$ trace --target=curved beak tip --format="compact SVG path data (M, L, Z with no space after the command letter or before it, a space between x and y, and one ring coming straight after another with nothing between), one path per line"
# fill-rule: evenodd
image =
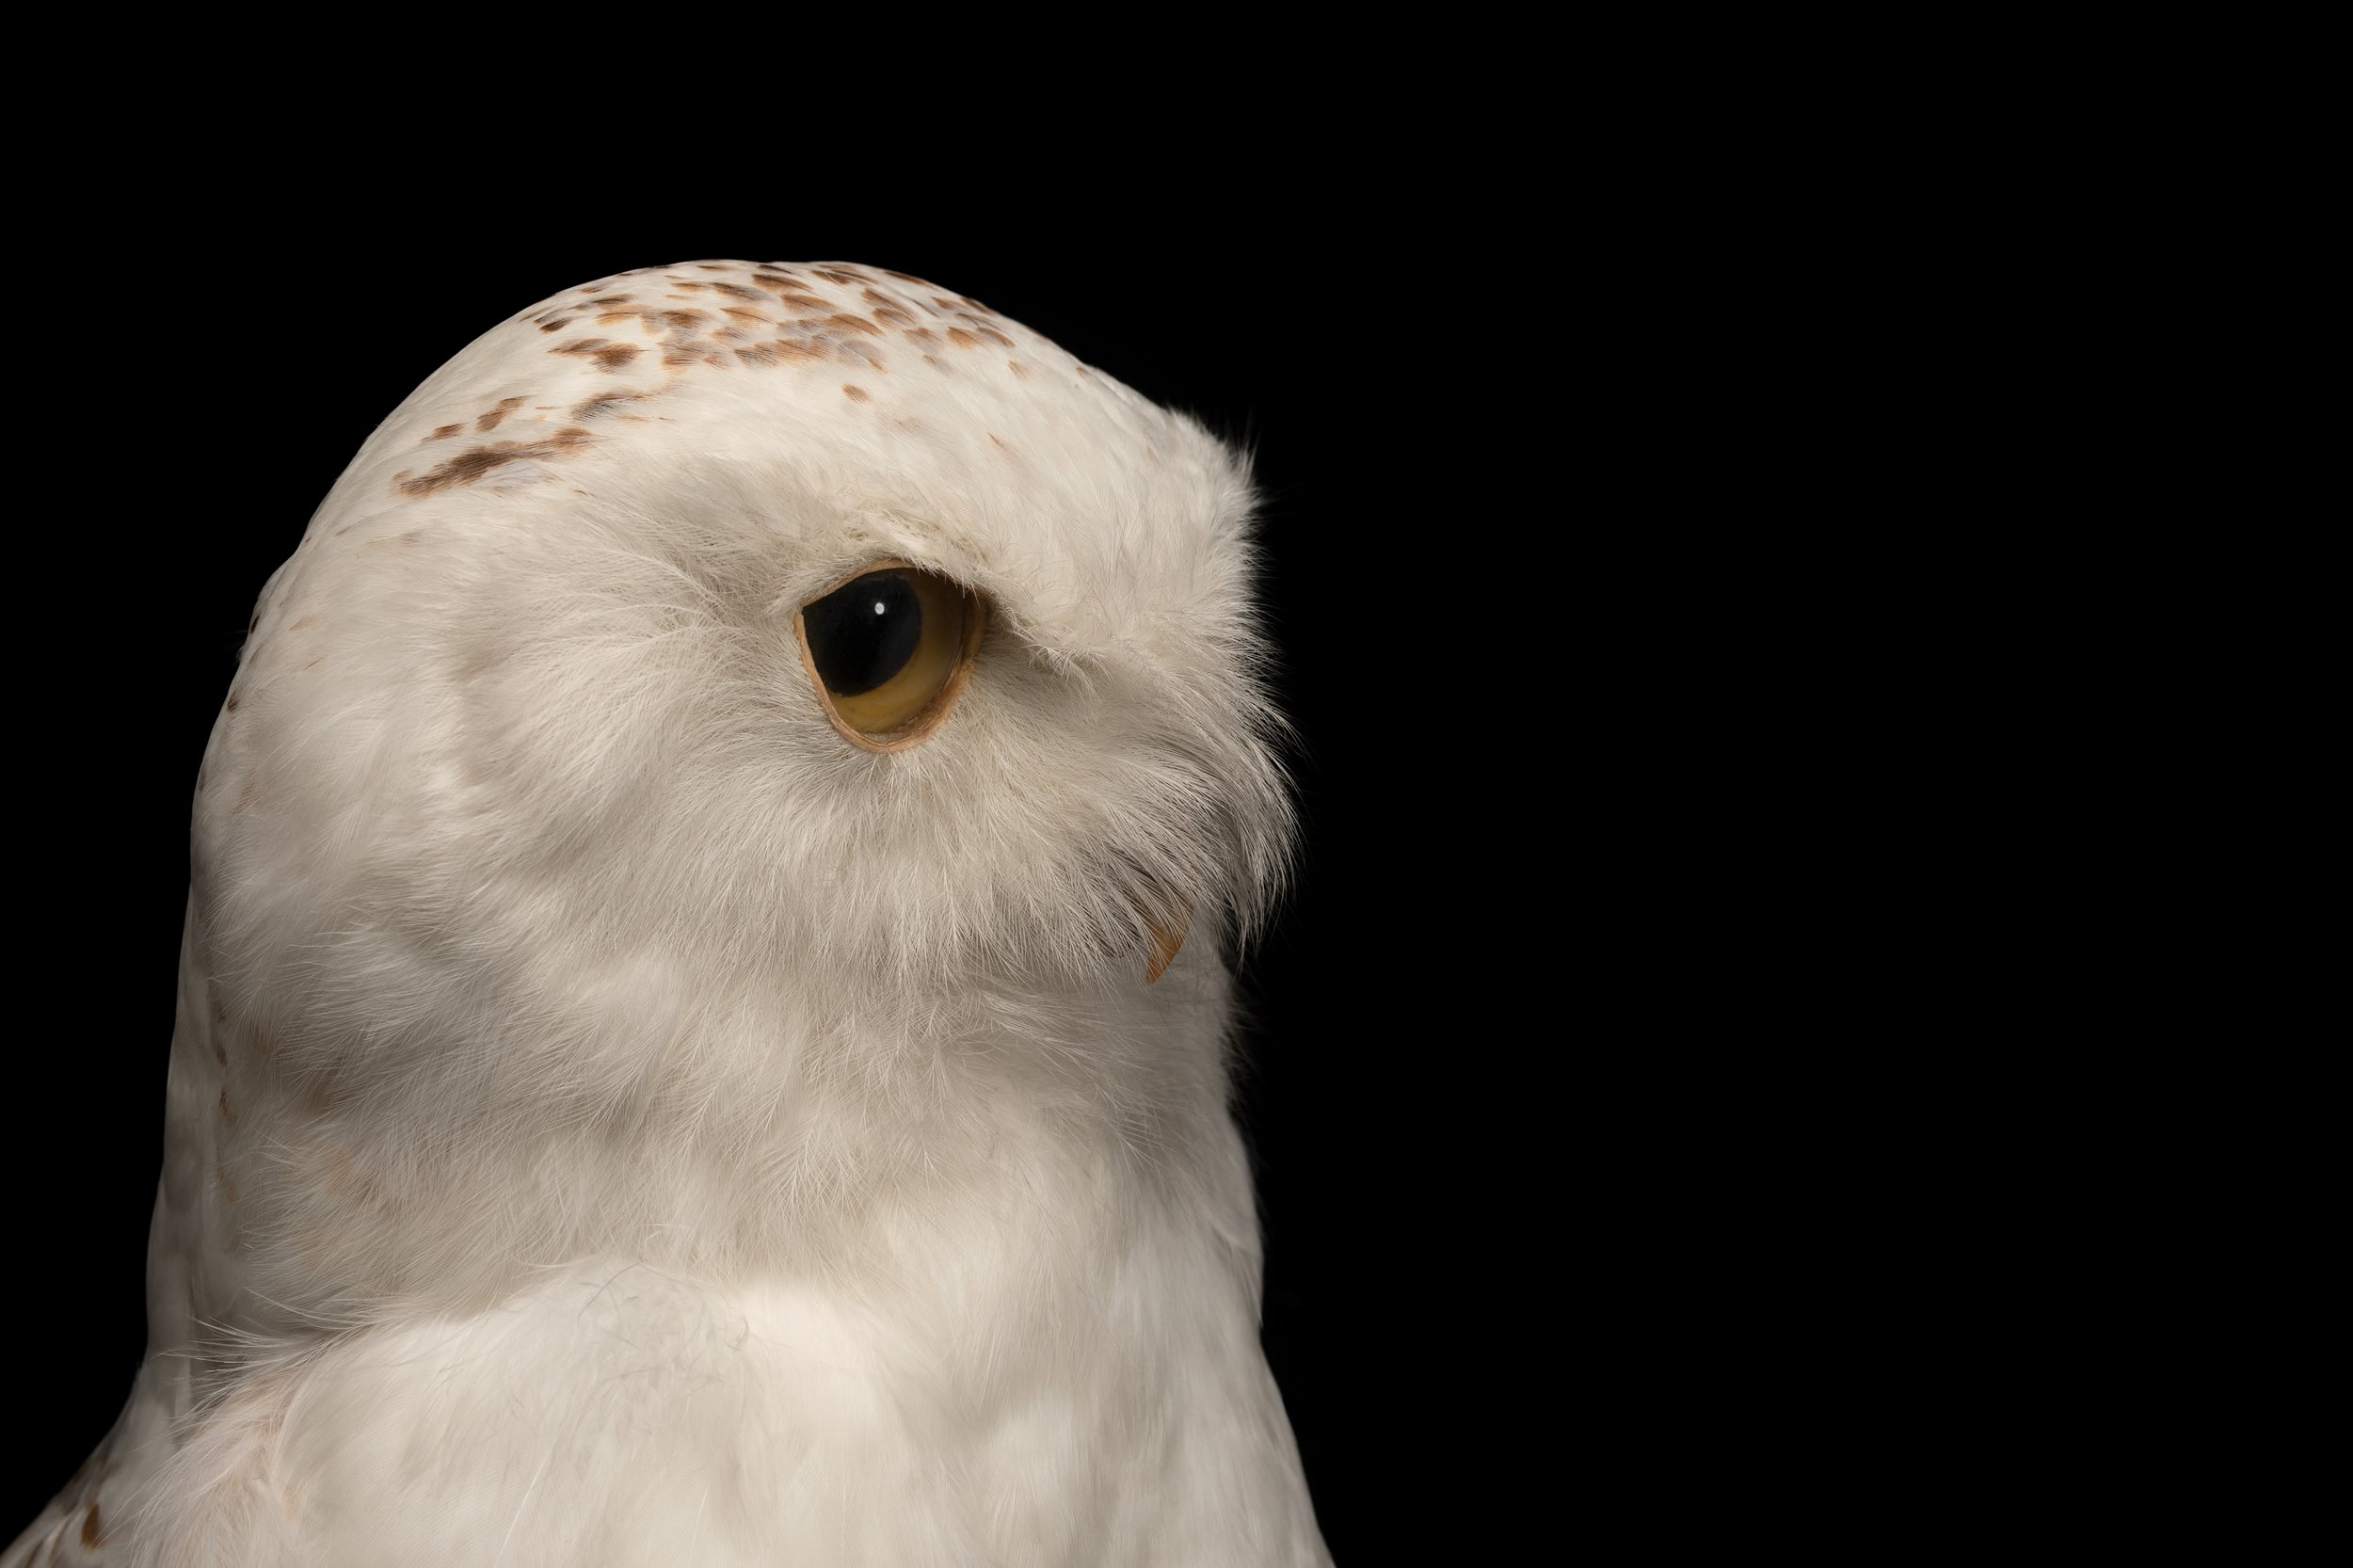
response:
M1165 973L1184 943L1192 914L1192 907L1188 904L1172 915L1155 915L1150 920L1152 942L1148 952L1145 980L1147 984L1155 983Z

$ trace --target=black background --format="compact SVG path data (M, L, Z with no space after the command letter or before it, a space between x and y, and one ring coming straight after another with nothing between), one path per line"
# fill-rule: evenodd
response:
M0 1540L27 1519L110 1423L141 1355L143 1246L156 1176L193 780L256 594L353 451L409 388L486 328L561 288L628 267L702 258L856 261L934 279L1041 331L1086 361L1254 448L1263 505L1264 601L1300 745L1292 759L1306 833L1295 893L1242 969L1253 1021L1240 1110L1254 1145L1268 1250L1264 1339L1288 1402L1328 1541L1342 1563L1379 1560L1418 1496L1428 1449L1460 1441L1427 1426L1429 1399L1484 1352L1446 1302L1465 1244L1435 1194L1455 1125L1483 1105L1490 1035L1465 1021L1492 965L1489 907L1461 888L1466 863L1538 853L1471 803L1481 773L1512 766L1511 705L1542 695L1545 673L1481 665L1488 618L1542 584L1543 560L1489 558L1495 498L1465 478L1494 457L1495 318L1479 281L1497 261L1401 245L1397 203L1411 201L1420 232L1444 223L1440 190L1272 153L1239 170L1181 166L1173 148L1131 185L1073 172L849 206L806 179L787 188L740 170L688 200L622 179L591 200L408 168L339 190L272 170L279 152L206 143L202 181L159 172L80 214L74 253L23 264L61 308L19 328L56 345L17 462L47 477L49 516L19 521L29 590L18 603L31 671L19 683L23 884L21 1082L0 1192L24 1275L0 1294L19 1464L0 1472Z

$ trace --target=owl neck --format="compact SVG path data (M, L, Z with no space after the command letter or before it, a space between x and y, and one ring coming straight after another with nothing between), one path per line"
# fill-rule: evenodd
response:
M1254 1233L1247 1169L1225 1104L1226 976L1211 961L1159 984L1050 996L984 990L919 1009L790 995L655 1019L616 1011L597 1027L521 1046L489 1029L462 1049L438 1042L376 1039L371 1058L329 1051L287 1025L185 995L174 1051L166 1194L157 1218L157 1261L189 1280L188 1318L280 1339L393 1310L481 1308L575 1260L619 1259L712 1279L864 1278L900 1290L952 1260L952 1276L1082 1277L1142 1226L1229 1237Z

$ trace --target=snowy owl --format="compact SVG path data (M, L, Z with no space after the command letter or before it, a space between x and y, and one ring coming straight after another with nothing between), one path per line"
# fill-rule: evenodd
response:
M1254 616L1246 465L1210 436L968 296L864 265L697 262L588 282L497 326L421 385L365 442L263 594L198 778L164 1166L148 1261L149 1353L117 1426L0 1565L248 1568L1289 1565L1329 1562L1257 1331L1260 1253L1247 1159L1228 1109L1229 949L1262 919L1286 867L1293 826Z

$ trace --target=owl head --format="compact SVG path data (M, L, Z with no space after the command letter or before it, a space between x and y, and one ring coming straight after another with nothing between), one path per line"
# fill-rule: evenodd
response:
M853 265L703 262L629 272L570 290L492 328L420 386L365 442L264 594L199 782L193 901L219 1009L294 1047L288 1065L362 1086L379 1061L438 1054L473 1073L522 1037L574 1081L621 1081L696 1037L857 1021L903 1037L1065 1005L1134 1021L1225 1005L1224 948L1252 931L1278 886L1293 829L1253 607L1247 465L1210 435L981 304L909 276Z

